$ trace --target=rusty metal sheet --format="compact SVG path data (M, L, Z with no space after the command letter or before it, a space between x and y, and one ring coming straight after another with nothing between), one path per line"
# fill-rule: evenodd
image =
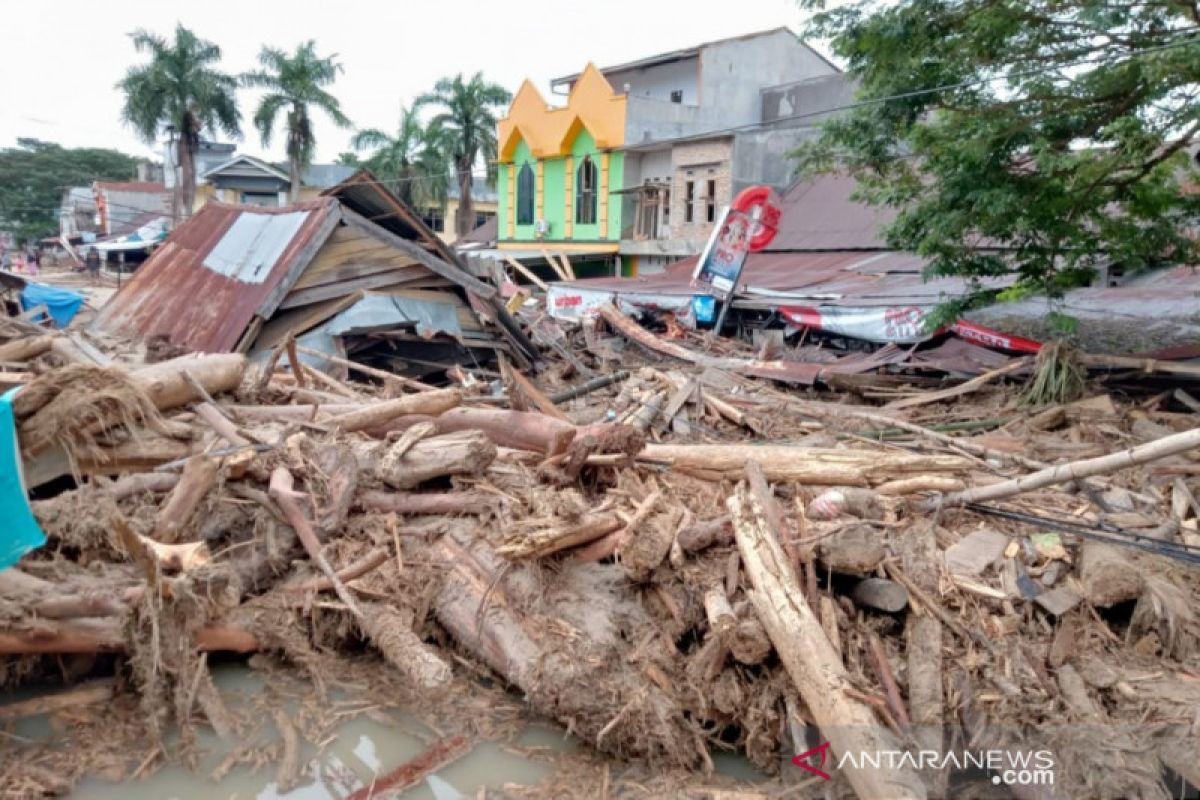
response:
M647 348L700 366L720 369L739 374L811 386L825 373L856 374L870 371L889 364L901 362L907 358L907 352L893 345L888 345L872 353L853 354L829 363L816 363L713 356L693 350L678 343L655 335L621 312L613 305L598 308L599 315L621 334Z
M318 247L317 237L328 233L338 213L338 202L330 197L278 209L237 206L211 202L177 228L112 299L101 309L92 328L108 332L132 331L144 336L164 335L177 345L201 352L228 352L234 349L256 314L273 311L264 307L289 276L294 280Z

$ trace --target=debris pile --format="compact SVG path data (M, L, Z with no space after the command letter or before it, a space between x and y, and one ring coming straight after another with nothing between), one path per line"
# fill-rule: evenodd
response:
M0 784L30 795L64 792L88 772L126 780L168 760L194 764L201 725L234 742L246 741L251 723L212 684L208 660L226 652L273 654L294 665L324 691L340 664L402 689L395 703L453 704L462 687L497 680L538 715L552 719L601 753L687 785L708 780L715 751L736 750L784 784L819 780L790 760L830 741L832 778L862 798L965 796L968 782L992 779L903 761L874 768L844 754L999 749L1050 751L1054 786L1011 787L1022 797L1168 797L1182 779L1200 786L1196 708L1200 708L1200 517L1197 413L1168 393L1132 401L1098 393L1075 402L1033 409L997 377L951 392L912 388L881 406L848 394L783 389L729 355L672 360L597 328L553 335L544 368L534 379L501 365L503 392L457 369L457 385L437 389L352 365L372 383L276 368L284 341L263 371L236 354L180 355L148 365L126 355L116 362L80 338L0 321L0 361L25 377L12 405L34 514L49 542L0 574L0 687L115 673L117 684L62 695L69 752L4 738ZM272 753L290 782L298 779L297 728L281 711L283 740ZM441 764L480 732L467 726L447 733L426 760ZM80 742L84 708L105 701L109 735ZM0 721L57 708L43 700L0 707ZM556 787L555 792L593 795L594 786Z

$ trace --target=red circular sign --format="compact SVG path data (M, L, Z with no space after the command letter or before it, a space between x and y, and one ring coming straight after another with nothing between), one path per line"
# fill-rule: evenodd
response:
M781 208L777 194L768 186L751 186L739 193L732 203L732 208L755 219L757 223L756 230L749 243L749 251L754 252L761 251L773 240L778 231L781 214Z

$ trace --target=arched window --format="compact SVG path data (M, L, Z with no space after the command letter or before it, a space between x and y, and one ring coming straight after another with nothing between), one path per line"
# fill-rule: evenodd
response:
M589 156L585 156L577 170L576 179L575 214L575 223L580 224L594 224L597 220L597 168Z
M521 166L518 174L516 192L516 225L530 225L534 224L535 194L535 180L533 167L527 162Z

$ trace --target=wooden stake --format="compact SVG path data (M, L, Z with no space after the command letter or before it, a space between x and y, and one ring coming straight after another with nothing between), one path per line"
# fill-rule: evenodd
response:
M895 737L877 721L869 706L850 696L850 677L791 574L790 566L780 545L771 534L766 516L743 482L727 502L744 568L753 588L747 593L785 668L838 758L844 753L870 753L902 749ZM916 773L903 766L883 765L878 769L846 763L842 771L860 798L893 798L899 800L928 797Z

